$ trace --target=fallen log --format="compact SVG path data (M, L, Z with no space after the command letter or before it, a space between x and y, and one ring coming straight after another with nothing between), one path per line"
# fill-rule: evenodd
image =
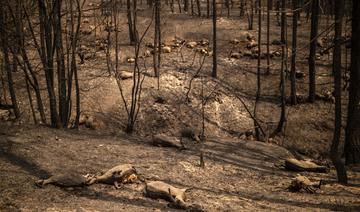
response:
M114 167L107 171L103 174L99 176L92 177L92 179L90 179L88 184L91 185L95 183L101 183L113 185L116 187L114 188L118 188L122 187L118 184L130 183L134 182L138 180L138 176L135 168L130 164L122 164L124 165L119 165Z
M307 160L299 160L294 158L290 158L285 160L285 169L288 170L293 171L297 171L301 172L304 171L313 172L326 173L329 171L328 167L319 165L311 161Z

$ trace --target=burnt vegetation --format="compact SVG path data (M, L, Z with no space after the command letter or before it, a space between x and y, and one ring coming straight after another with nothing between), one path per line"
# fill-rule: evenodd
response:
M3 0L0 9L0 176L1 184L0 210L113 210L146 211L150 209L199 211L284 210L360 210L358 199L360 192L360 1L351 0L95 0ZM104 173L98 171L113 167Z

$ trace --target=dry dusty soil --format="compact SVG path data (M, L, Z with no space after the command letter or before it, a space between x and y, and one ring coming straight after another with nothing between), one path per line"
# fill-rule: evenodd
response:
M313 180L323 180L323 186L314 195L305 192L293 193L286 190L291 181L298 173L285 171L282 166L285 158L295 151L329 164L328 154L333 132L334 103L327 101L318 101L312 104L306 103L286 108L287 121L284 134L275 137L271 143L258 142L243 136L244 132L253 130L253 122L245 106L253 111L256 88L257 59L244 55L250 51L246 47L249 32L257 41L257 30L247 30L247 18L238 19L238 11L234 10L230 18L218 17L218 80L210 77L212 64L211 57L207 57L198 77L194 78L189 95L190 101L185 101L191 80L200 67L200 53L186 47L173 49L171 53L162 54L161 66L160 91L157 90L157 79L148 75L152 72L152 56L140 61L141 72L146 74L143 86L140 111L133 136L122 133L127 119L123 101L114 77L108 74L105 53L96 46L107 37L101 17L90 10L84 10L84 17L88 20L81 26L84 30L94 25L98 26L96 34L84 35L80 40L89 53L96 53L79 66L82 113L93 116L102 123L100 129L91 130L81 126L79 130L57 130L42 126L33 126L24 84L22 73L14 73L15 82L23 114L19 121L0 121L0 211L172 211L164 200L152 200L143 195L144 183L126 184L120 190L108 185L96 184L85 188L65 189L51 185L41 188L35 186L34 181L62 172L98 173L119 164L131 163L146 180L162 180L175 186L189 188L187 192L188 202L200 205L207 211L252 211L265 210L326 211L330 210L351 211L360 211L360 168L349 167L349 186L343 186L336 183L336 174L332 166L329 174L301 173ZM281 57L273 57L270 62L270 74L266 75L266 58L261 61L262 92L258 109L258 115L265 130L271 132L275 128L280 116L279 78ZM212 25L210 19L193 17L188 14L172 14L168 11L162 14L162 38L165 44L171 44L174 38L181 38L187 42L207 39L211 42ZM179 137L179 130L187 126L201 131L202 113L201 100L206 97L204 108L206 143L193 145L187 150L151 146L151 135L161 133ZM306 74L297 80L297 93L306 96L308 87L307 62L310 23L303 22L299 28L298 41L297 70ZM129 45L126 16L123 10L119 18L120 56L120 70L132 71L135 65L127 63L127 57L134 56L134 48ZM317 93L325 93L332 89L331 65L331 55L322 55L317 60ZM140 6L138 16L138 27L140 36L150 22L150 11ZM121 81L126 103L130 102L132 83L131 79ZM272 15L270 41L280 38L280 29ZM152 26L141 45L141 54L146 51L145 43L152 42L154 33ZM199 150L204 151L205 169L199 167ZM242 52L239 59L229 58L232 52ZM262 27L263 39L261 43L264 51L266 27ZM329 24L321 19L320 30L325 29ZM230 41L237 38L241 43L234 46ZM45 82L40 81L43 92L46 97ZM280 46L270 45L272 51L280 50ZM288 97L289 80L286 79L286 89ZM289 27L288 38L292 34ZM344 103L347 98L344 91Z

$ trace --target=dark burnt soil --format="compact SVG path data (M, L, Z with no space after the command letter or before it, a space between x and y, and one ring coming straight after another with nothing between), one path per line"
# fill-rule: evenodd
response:
M316 194L290 193L286 188L296 173L281 170L284 156L288 155L281 145L292 152L296 151L318 160L328 162L328 154L333 132L334 106L332 102L318 101L312 104L306 103L286 108L287 120L285 134L274 138L272 145L253 141L245 141L241 134L253 129L253 122L243 104L253 111L256 89L257 60L245 56L238 59L229 59L230 52L246 50L246 36L249 32L257 41L257 30L247 30L247 18L239 19L234 13L232 18L218 17L218 80L210 78L212 64L211 57L206 58L200 77L194 79L189 97L192 102L185 102L190 80L199 68L199 55L192 49L184 48L162 55L160 91L157 90L157 78L146 77L144 81L139 116L132 137L123 133L127 118L115 79L107 73L105 51L97 50L94 58L86 60L79 68L82 112L93 116L105 124L99 130L90 130L81 126L79 130L56 130L40 126L32 126L32 117L29 109L22 73L14 73L20 102L23 114L21 120L0 123L0 210L49 211L117 211L121 210L132 211L169 210L165 201L148 199L142 195L143 184L125 185L123 189L117 190L111 186L97 185L82 189L66 190L51 185L41 189L34 185L34 181L65 170L77 171L83 174L106 170L117 164L132 163L146 178L163 180L178 186L191 188L187 193L190 202L200 204L208 211L271 210L360 210L359 172L349 167L350 186L345 187L335 183L336 176L333 167L329 174L303 173L313 180L324 179L325 185ZM171 43L176 36L190 42L208 38L211 44L211 19L192 17L187 14L172 14L168 11L162 15L162 36L164 43ZM273 57L270 64L270 75L261 74L262 88L258 114L264 128L270 133L275 128L280 116L279 78L281 57ZM209 139L204 146L184 151L149 146L149 138L156 133L178 136L182 128L189 127L201 130L202 122L201 93L202 83L205 96L209 96L205 108L205 133ZM134 56L134 48L129 45L126 16L122 12L119 18L120 56L120 69L131 71L134 66L126 62L127 57ZM331 55L322 55L317 61L317 92L321 94L332 90ZM85 11L84 16L90 22L82 25L84 29L98 24L97 33L81 37L81 44L86 46L89 52L95 52L94 42L107 38L100 17L94 18L92 12ZM303 22L299 27L297 69L307 74L307 60L310 23ZM139 35L150 21L150 10L140 8L138 20ZM297 92L302 95L308 95L308 76L297 80ZM280 38L280 29L272 15L270 41ZM121 81L126 101L130 102L132 79ZM152 56L140 62L141 72L152 73ZM206 169L199 168L199 148L205 152ZM142 44L141 54L146 50L145 43L153 41L153 26ZM265 37L266 27L262 27L262 49L265 50ZM321 19L320 32L330 24ZM240 44L234 47L229 40L240 39ZM262 58L262 74L266 69L266 60ZM45 82L40 81L45 98L46 94ZM271 45L270 50L279 50L280 46ZM159 96L164 99L163 103L156 102ZM288 97L289 79L286 84ZM292 37L289 26L288 37ZM344 104L347 98L344 91Z
M244 141L212 137L201 147L194 146L188 150L180 151L176 149L156 147L152 146L146 138L115 134L110 132L100 135L94 131L84 130L55 130L44 127L11 127L1 124L0 157L0 186L1 190L0 211L121 211L129 211L174 210L167 207L167 201L146 198L143 194L144 184L128 184L117 190L113 186L96 184L86 188L64 189L51 185L41 188L35 186L34 181L62 172L71 171L83 174L90 173L97 173L119 164L130 163L136 167L139 173L149 180L162 180L176 186L190 188L187 192L188 202L198 204L208 211L271 210L359 210L360 180L359 172L349 171L351 185L346 187L333 182L336 176L333 169L329 174L301 173L313 180L323 179L325 183L315 194L302 193L291 193L286 189L292 179L297 173L284 171L281 167L284 158L289 156L289 152L279 146L252 141ZM205 153L205 169L199 168L199 147Z

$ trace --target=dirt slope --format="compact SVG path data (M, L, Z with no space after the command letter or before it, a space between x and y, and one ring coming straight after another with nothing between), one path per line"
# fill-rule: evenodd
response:
M10 129L7 125L1 124L0 155L0 187L1 191L0 206L0 211L129 211L174 210L168 208L166 201L149 199L143 196L143 184L137 184L126 185L121 189L117 190L112 186L98 184L82 189L68 190L50 185L44 188L35 187L34 181L65 170L70 170L82 173L96 173L122 163L132 163L145 178L150 179L162 180L177 186L191 188L187 193L189 202L202 205L206 211L275 210L351 210L355 211L360 209L359 197L360 193L360 172L349 172L351 186L345 187L334 183L335 176L334 169L328 174L303 173L311 179L323 179L326 183L316 194L298 193L287 192L286 188L296 173L283 171L279 167L283 158L291 154L279 146L251 141L247 142L233 139L210 138L202 148L205 153L205 170L199 167L198 147L193 145L192 149L184 151L168 148L163 148L151 146L147 138L137 137L129 137L123 134L115 134L110 132L100 135L91 130L69 131L54 130L44 127L21 127Z

